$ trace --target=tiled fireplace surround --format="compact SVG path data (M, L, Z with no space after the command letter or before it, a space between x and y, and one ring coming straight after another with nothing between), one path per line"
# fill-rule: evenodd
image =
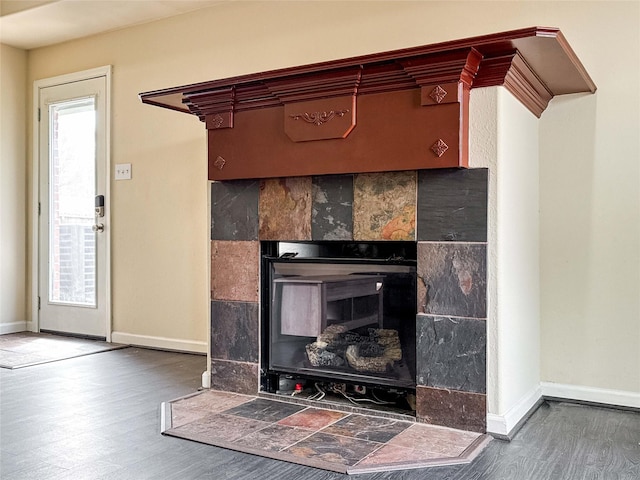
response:
M260 332L260 241L373 241L400 240L417 242L418 262L418 286L416 312L416 416L418 421L478 432L486 431L486 262L488 169L436 169L430 170L212 182L211 192L211 385L214 389L255 395L259 390Z

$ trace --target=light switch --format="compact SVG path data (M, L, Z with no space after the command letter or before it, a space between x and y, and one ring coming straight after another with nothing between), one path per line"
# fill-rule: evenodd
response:
M131 175L132 168L130 163L125 164L115 164L115 180L129 180L132 178Z

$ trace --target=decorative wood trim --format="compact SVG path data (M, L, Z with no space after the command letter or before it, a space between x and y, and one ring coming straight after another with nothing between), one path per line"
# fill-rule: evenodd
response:
M585 88L579 91L586 92L595 93L597 88L579 59L560 30L558 29L545 29L550 31L545 35L553 38L562 53L564 62L570 64L564 66L569 77L578 74L585 84ZM577 93L571 85L568 78L565 84L550 88L554 95ZM540 28L539 36L543 35L542 30L545 30ZM533 71L537 70L532 63ZM562 71L558 73L562 76Z
M457 102L430 107L420 106L420 89L357 96L358 122L346 138L340 137L318 141L308 141L315 139L310 135L321 134L327 129L340 126L350 115L335 119L319 127L286 117L284 112L288 108L297 108L291 112L298 113L299 102L279 107L258 109L238 113L234 129L208 130L208 143L209 179L216 180L274 178L300 176L429 169L466 166L466 159L463 155L465 128L461 121L461 106ZM450 147L441 157L437 157L429 148L440 138ZM292 141L282 129L294 127L304 130ZM349 108L336 106L337 98L313 101L332 108ZM219 155L227 160L222 171L214 165ZM342 97L356 103L356 96ZM283 127L283 117L287 120Z
M220 128L223 126L225 118L220 115L220 114L216 114L212 116L209 116L209 118L206 118L206 124L208 129L215 129Z
M362 67L358 66L354 68L333 70L319 74L310 74L266 81L266 86L270 92L278 98L282 104L312 100L322 98L341 96L354 95L358 94L358 88L362 74Z
M272 93L264 83L254 83L247 84L240 84L236 86L236 96L235 111L238 112L262 108L267 108L281 105L282 103L280 99Z
M338 117L342 117L350 111L348 110L341 110L337 111L331 110L329 112L325 111L321 112L317 111L311 113L307 112L295 114L290 114L289 117L296 121L301 119L307 123L318 126L320 126L330 121L334 118Z
M140 94L143 102L197 115L206 125L208 132L210 180L389 171L468 166L468 127L470 88L502 85L536 115L540 116L553 96L559 94L596 91L594 84L557 28L532 27L525 29L358 57L247 75ZM242 130L236 134L226 134L234 130ZM356 129L356 106L359 118Z
M284 132L292 141L297 142L346 138L356 125L356 98L353 94L341 97L337 97L285 104L284 109Z
M503 85L506 76L510 68L511 63L517 52L515 50L511 50L503 55L485 59L483 58L482 67L476 76L474 83L474 88L484 87L499 86Z
M533 113L538 117L542 115L553 95L547 87L517 51L507 55L487 60L483 65L483 70L476 80L474 87L502 85Z
M442 156L449 148L447 144L441 139L438 139L431 147L431 149L436 156L438 157L442 157Z
M462 82L470 87L478 71L483 54L472 48L471 49L459 50L451 52L447 52L437 55L431 55L411 58L406 60L398 60L398 62L409 75L414 78L418 86L431 85L441 83L449 83Z
M417 87L414 79L404 70L400 64L394 63L377 64L364 66L362 75L358 91L358 95L364 95L382 93L413 88Z
M421 88L421 105L426 106L447 104L448 103L461 103L463 100L463 90L470 88L462 82L447 83L443 83L435 85L423 85Z
M212 91L236 86L236 111L279 105L281 101L267 86L268 81L276 85L281 79L321 74L325 72L357 67L362 69L362 77L360 81L359 94L377 93L415 87L415 82L396 61L472 48L483 56L477 76L481 76L486 62L494 58L518 52L553 95L583 92L595 92L596 86L560 31L552 27L531 27L522 29L411 48L252 74L141 93L141 102L188 113L193 113L185 103L183 99L200 92ZM493 85L503 85L503 80L493 77L498 83Z
M226 163L226 161L222 156L218 156L213 162L213 166L219 170L222 170L224 167Z
M443 101L447 94L447 91L444 89L439 85L435 86L428 95L435 103L439 104Z
M517 53L512 60L511 67L505 77L504 85L510 93L511 93L533 113L539 118L546 108L553 95L531 69L524 59Z
M235 87L231 86L223 89L198 93L186 94L183 101L192 113L198 116L200 120L205 122L207 129L229 128L233 128L233 115L235 103Z

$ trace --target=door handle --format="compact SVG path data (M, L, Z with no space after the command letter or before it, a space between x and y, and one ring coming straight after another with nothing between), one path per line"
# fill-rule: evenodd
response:
M100 223L96 224L95 223L92 227L93 232L98 233L102 233L104 230L104 224Z

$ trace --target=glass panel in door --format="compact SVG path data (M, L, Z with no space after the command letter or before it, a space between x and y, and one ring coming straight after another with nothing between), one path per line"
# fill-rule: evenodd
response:
M49 161L49 302L89 307L96 307L96 235L92 229L94 222L94 198L96 190L96 115L95 98L91 97L56 103L49 106L50 138Z

